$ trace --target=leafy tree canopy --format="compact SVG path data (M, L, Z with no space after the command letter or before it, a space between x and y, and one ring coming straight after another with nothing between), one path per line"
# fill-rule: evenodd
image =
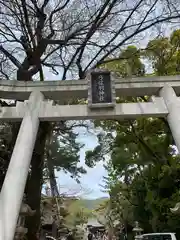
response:
M109 191L112 211L113 215L117 216L130 234L131 230L127 226L133 226L134 221L139 221L145 232L176 232L180 237L179 217L170 213L170 207L174 206L176 202L180 201L179 188L180 179L179 175L180 163L180 159L176 152L175 145L166 119L158 118L140 118L135 120L113 121L96 121L96 126L100 126L104 130L103 139L99 145L100 153L95 153L98 158L104 154L109 154L110 159L106 165L108 176L105 180L105 189ZM139 76L139 73L146 76L144 64L145 59L153 68L152 75L168 75L179 74L179 54L180 34L180 30L176 30L168 37L158 37L148 42L147 46L144 50L131 46L121 52L119 59L108 59L105 67L116 72L122 77L133 76ZM142 96L138 98L117 99L117 101L147 101L149 96ZM123 59L124 55L127 58Z

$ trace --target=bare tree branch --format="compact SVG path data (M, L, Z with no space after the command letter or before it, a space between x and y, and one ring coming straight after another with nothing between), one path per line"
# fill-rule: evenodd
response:
M40 71L41 64L53 70L54 74L62 73L61 75L62 79L66 79L69 74L73 71L78 78L84 78L86 71L90 68L95 68L113 55L117 59L121 48L134 40L144 32L153 27L164 23L171 24L172 20L176 21L180 16L180 6L173 0L135 0L131 3L127 0L101 0L97 2L82 0L45 0L41 1L31 0L24 0L4 1L0 0L0 38L1 52L7 56L6 61L16 66L17 79L22 80L22 79L29 80ZM19 51L14 51L16 42L19 48Z

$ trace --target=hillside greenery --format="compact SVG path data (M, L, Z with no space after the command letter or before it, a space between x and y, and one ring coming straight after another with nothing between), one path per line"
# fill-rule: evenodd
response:
M68 206L67 210L68 212L68 214L65 219L67 226L72 227L72 226L75 227L76 225L80 225L88 222L88 220L93 219L97 219L96 215L95 214L96 209L98 209L101 204L106 200L106 198L90 199L84 199L82 198L71 202Z

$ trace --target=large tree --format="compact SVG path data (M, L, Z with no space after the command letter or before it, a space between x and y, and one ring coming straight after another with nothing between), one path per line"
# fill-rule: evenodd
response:
M84 78L88 69L93 68L103 63L107 58L113 54L116 56L119 51L124 45L135 40L148 29L155 30L155 26L159 26L166 21L169 23L177 20L180 16L180 9L177 1L155 0L102 0L98 1L74 0L9 0L5 1L1 0L0 5L0 78L9 80L14 79L21 81L32 81L36 79L42 81L49 78L47 72L51 72L63 80L70 76L77 78ZM41 123L31 163L31 169L26 188L28 202L32 208L37 210L37 214L32 219L28 225L29 229L29 239L36 239L35 235L39 225L39 211L43 169L43 165L47 140L49 133L53 131L54 125L47 123ZM12 128L13 137L11 143L13 147L19 127L16 123ZM63 131L63 122L60 127Z

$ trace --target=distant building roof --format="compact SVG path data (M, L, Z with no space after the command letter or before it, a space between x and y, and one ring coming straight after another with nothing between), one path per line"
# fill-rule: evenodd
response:
M98 227L103 226L103 225L98 222L96 218L91 218L93 219L89 219L87 225L91 225L96 227L100 226Z

